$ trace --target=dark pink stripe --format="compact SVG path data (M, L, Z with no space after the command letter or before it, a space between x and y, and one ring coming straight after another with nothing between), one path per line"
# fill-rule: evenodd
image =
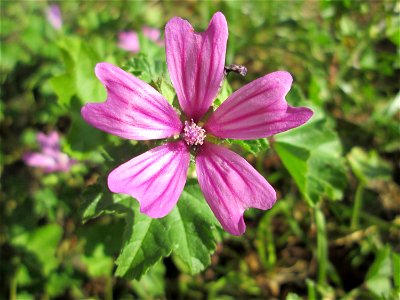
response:
M235 115L229 113L229 116L231 116L231 119L225 119L224 121L217 123L221 126L225 125L228 123L239 123L240 120L242 122L243 120L251 118L259 115L263 115L267 113L272 113L281 111L285 111L285 109L281 109L271 110L265 111L264 109L268 108L266 106L265 108L257 110L252 111L242 115L237 116L233 116Z

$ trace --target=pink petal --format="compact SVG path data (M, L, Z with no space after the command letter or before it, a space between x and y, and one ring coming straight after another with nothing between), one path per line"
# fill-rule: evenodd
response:
M61 29L62 25L62 18L60 8L58 5L54 4L48 7L46 13L48 22L52 25L52 27L58 30Z
M135 53L139 52L140 51L140 47L138 35L135 31L126 31L124 32L120 32L118 35L118 46L122 49Z
M53 169L57 166L56 160L52 157L43 153L29 152L24 155L23 158L24 161L28 166L37 167L48 169Z
M112 192L117 193L128 194L137 199L140 204L140 211L151 217L156 218L164 217L170 212L177 202L183 190L186 180L187 173L190 161L190 155L185 143L181 141L178 142L168 143L148 151L141 155L134 158L118 167L109 174L108 181L109 188Z
M106 103L91 103L87 104L82 108L81 113L86 122L99 129L112 134L128 139L140 140L157 139L170 137L181 132L182 125L176 112L162 95L157 92L154 88L130 74L111 64L107 63L98 63L95 69L96 75L107 89L108 97Z
M54 151L59 151L60 149L60 138L58 132L54 131L53 131L46 135L45 133L39 132L36 137L42 149L50 149Z
M46 172L55 172L60 171L65 172L69 171L72 166L78 162L70 158L64 153L54 151L50 153L32 153L34 152L26 153L23 157L24 162L29 166L41 168Z
M70 158L67 154L60 152L54 154L54 158L56 159L57 167L56 165L55 171L61 171L66 172L70 170L73 165L77 163L77 161Z
M240 235L244 233L246 228L243 217L243 214L246 209L252 207L265 210L270 209L276 201L276 193L269 183L243 158L235 153L223 147L205 142L196 158L196 169L200 187L204 195L207 202L224 229L228 232L234 235Z
M142 28L142 32L144 36L145 36L151 40L155 42L159 41L161 36L161 32L159 29L150 27L148 26L143 26Z
M244 140L262 138L275 134L300 126L309 120L313 114L312 110L304 107L292 107L287 104L285 97L290 89L292 81L292 76L287 72L283 71L279 71L264 76L246 85L231 95L210 117L204 127L209 132L216 136L223 138L243 139Z
M167 24L165 30L166 53L168 68L172 82L176 90L179 102L187 117L192 118L197 121L202 117L209 108L217 94L222 80L225 60L226 45L228 36L228 30L226 20L222 13L218 12L214 14L206 31L201 33L196 33L189 22L178 17L171 19Z

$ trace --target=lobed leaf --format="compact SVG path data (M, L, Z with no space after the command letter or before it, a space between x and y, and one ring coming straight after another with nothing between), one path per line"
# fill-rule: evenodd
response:
M175 209L165 218L168 226L168 234L175 254L185 263L190 274L195 274L205 269L211 263L210 256L215 249L216 245L213 235L213 231L218 224L217 220L212 213L200 191L198 186L194 184L190 184L184 190Z
M139 212L136 208L133 213L126 215L127 223L124 234L124 241L121 252L116 262L117 266L116 275L134 279L140 279L142 275L146 273L148 269L161 260L162 257L168 256L171 252L171 246L165 224L161 219L153 219Z
M324 118L315 119L303 126L281 134L276 136L276 141L273 147L277 152L283 163L295 181L300 191L303 195L308 203L312 206L318 202L324 197L334 200L338 200L342 198L343 194L343 190L346 184L346 175L344 161L341 155L341 145L337 133L329 126L328 121Z
M269 144L267 139L265 138L261 138L263 139L249 140L240 140L226 139L227 142L231 144L235 144L240 146L243 150L256 156L262 151L264 151L268 149L269 148Z
M90 186L83 195L85 200L81 210L84 222L106 213L117 212L126 213L126 223L121 252L116 262L117 266L116 275L139 280L147 271L164 257L168 256L172 253L183 263L184 267L190 274L195 274L205 269L211 262L211 255L216 249L216 236L215 232L219 224L204 199L197 183L190 181L186 186L176 206L169 215L160 219L153 219L139 212L139 205L134 199L126 195L112 194L101 185Z
M377 152L373 150L367 153L360 147L353 147L349 154L348 153L347 158L354 173L361 182L365 183L369 183L375 180L391 180L392 167L380 157Z

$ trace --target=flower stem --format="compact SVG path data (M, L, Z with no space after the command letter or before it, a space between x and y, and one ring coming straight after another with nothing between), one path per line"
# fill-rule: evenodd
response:
M314 209L314 214L317 231L317 249L318 271L318 285L325 286L326 282L328 262L328 247L326 230L325 217L319 206L316 205Z
M112 300L113 298L113 285L112 278L109 276L107 276L106 278L106 282L105 299L108 300Z
M364 188L364 184L361 182L360 182L357 187L355 195L355 199L354 204L351 221L350 228L353 230L357 229L359 221L360 212L362 207L362 196Z
M12 300L16 300L17 298L17 276L15 273L10 282L10 292L9 299Z

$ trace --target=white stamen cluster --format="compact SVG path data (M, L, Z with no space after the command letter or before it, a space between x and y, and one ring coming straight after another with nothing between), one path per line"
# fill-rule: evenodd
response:
M204 140L206 136L205 131L202 127L198 126L191 118L191 122L185 121L185 125L183 135L184 140L189 146L198 145L202 145Z

